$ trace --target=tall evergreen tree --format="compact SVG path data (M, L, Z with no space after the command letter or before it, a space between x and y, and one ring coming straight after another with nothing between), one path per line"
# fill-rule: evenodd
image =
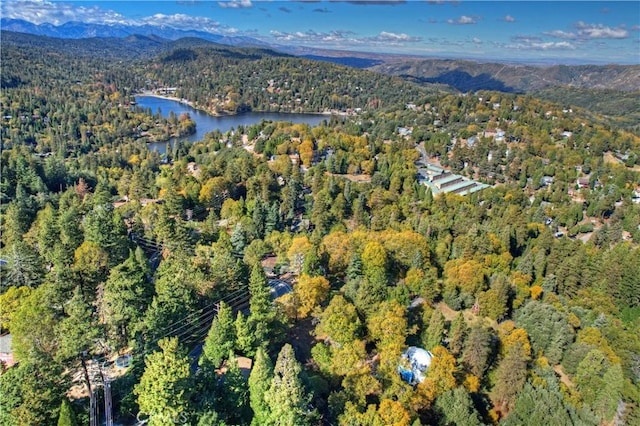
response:
M121 264L112 269L104 287L101 310L102 318L111 337L122 344L126 342L132 335L136 324L143 316L153 292L152 286L147 277L148 268L144 258L138 259L134 253L130 253L128 258Z
M218 368L227 355L232 351L236 344L235 339L235 326L231 308L226 303L221 302L218 307L218 314L213 320L208 334L203 347L203 353L199 362L201 366L211 369Z
M573 329L569 324L565 313L546 303L535 301L529 301L526 305L518 310L514 316L517 326L525 329L530 338L532 348L535 353L542 353L554 364L559 362L566 347L572 342L574 333Z
M52 264L54 260L54 249L60 238L60 232L58 228L58 220L57 213L51 204L47 204L44 209L38 212L36 223L37 223L37 243L38 251L44 260Z
M251 424L257 426L265 425L270 415L269 405L265 400L265 393L269 390L273 376L273 367L272 362L263 348L258 348L254 360L248 383L250 395L250 405L253 412L253 418Z
M445 319L442 313L438 308L433 313L430 318L428 327L423 334L422 340L425 347L430 349L438 346L442 346L444 337L445 327Z
M510 347L506 355L498 365L496 373L496 383L492 391L492 398L501 412L506 413L510 411L513 407L517 396L524 386L527 378L527 364L528 360L522 348L520 342L516 342L513 346Z
M305 390L299 376L301 372L301 366L295 358L295 354L291 345L285 344L280 351L274 369L274 374L270 387L265 394L265 399L271 411L265 425L294 426L302 426L315 424L317 413L309 408L311 397Z
M122 262L126 257L128 248L128 244L126 228L120 215L115 211L111 203L96 204L93 209L86 215L83 223L85 234L85 241L93 242L97 244L109 254L109 260L110 266L114 266Z
M253 333L255 345L266 347L269 343L269 337L274 326L275 320L275 313L270 294L270 290L266 276L262 267L258 262L252 267L249 285L250 299L250 314L248 318L249 326Z
M18 287L25 286L32 287L36 287L41 284L44 279L45 272L42 260L37 251L23 241L15 241L4 254L6 262L6 271L3 271L4 275L1 280L0 289L4 291L10 285Z
M68 400L65 397L62 401L59 413L58 421L56 426L78 426L78 422L77 422L75 414L72 407Z
M489 357L492 351L491 343L492 339L491 333L480 324L472 326L467 338L464 351L462 357L463 362L474 375L480 378L482 377L488 365Z
M456 388L446 392L437 399L435 406L439 414L439 425L444 426L478 426L482 425L479 414L474 406L473 402L465 388L461 387Z
M186 259L171 257L164 260L158 269L155 285L156 293L145 315L144 324L148 333L152 335L160 335L171 324L182 320L195 311L196 307L196 301L194 291L195 273Z
M237 223L230 237L231 245L233 249L233 254L238 257L242 257L245 248L247 243L245 232L241 224Z
M93 345L98 336L100 331L95 322L92 309L83 296L79 288L76 288L73 296L65 307L66 317L58 324L57 331L59 342L59 347L57 355L60 359L77 358L78 354L84 351L88 351Z
M179 346L177 338L161 339L158 344L161 350L148 355L145 360L145 369L140 381L134 388L134 392L137 396L137 401L141 412L148 416L150 426L162 426L173 423L174 419L190 418L190 405L189 401L192 391L192 386L190 374L190 359Z
M247 424L250 418L249 395L249 390L247 381L241 372L236 358L232 350L227 354L226 371L222 380L221 387L219 393L219 406L224 414L229 424Z
M465 340L467 335L467 327L466 322L462 313L458 313L454 320L452 321L448 335L449 340L448 343L448 348L453 355L457 357L461 354L464 347Z
M558 380L553 372L549 371L542 374L544 381L537 379L538 384L534 385L530 380L518 394L513 409L501 424L505 426L517 426L527 424L544 424L567 425L595 426L599 422L586 410L577 410L564 399Z
M248 356L252 356L255 352L255 342L254 335L251 330L248 323L248 318L240 312L238 312L234 324L236 340L236 350Z
M9 369L0 376L0 424L5 425L37 426L54 424L58 418L61 401L69 387L66 377L63 373L63 369L59 364L51 362L43 363L20 362L19 364Z

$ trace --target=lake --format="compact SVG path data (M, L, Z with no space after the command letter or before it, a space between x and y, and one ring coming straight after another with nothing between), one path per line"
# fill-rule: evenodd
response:
M193 108L179 101L151 96L136 96L137 107L150 108L154 115L159 109L163 117L168 117L172 111L178 116L183 113L188 113L196 123L196 132L180 139L184 141L193 142L203 140L206 133L216 130L225 132L242 125L246 126L258 123L262 120L271 121L284 121L309 124L312 128L325 120L329 120L330 116L319 114L281 113L267 112L250 112L234 115L215 116ZM167 142L148 143L149 149L164 153Z

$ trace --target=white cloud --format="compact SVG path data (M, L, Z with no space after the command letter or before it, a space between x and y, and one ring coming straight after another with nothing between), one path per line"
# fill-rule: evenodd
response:
M580 21L574 26L578 31L572 32L561 30L555 30L542 33L545 35L559 39L574 40L610 39L623 39L629 37L629 31L624 26L610 27L600 24L588 24Z
M201 17L182 14L167 15L160 13L140 19L140 23L157 26L168 26L176 28L190 28L207 31L219 30L221 27L220 23L205 17Z
M116 24L127 23L128 19L114 11L101 9L99 6L80 6L72 3L54 2L43 0L24 0L20 1L3 1L0 9L4 18L20 19L37 24L50 23L56 25L60 25L72 21L79 21L89 23Z
M458 25L476 24L478 21L476 17L466 16L467 15L463 15L458 18L454 20L455 19L451 19L447 20L447 24Z
M558 42L544 41L537 37L518 36L513 38L514 43L505 45L506 48L518 50L535 50L539 51L558 50L575 50L576 46L569 42L565 41Z
M253 5L251 0L229 0L227 1L220 1L219 0L218 5L223 8L249 8L253 6Z
M507 16L504 16L503 20L506 22L512 23L516 21L516 20L513 16L509 15L505 15Z
M592 39L604 38L621 39L629 37L629 31L622 26L619 26L614 28L606 26L602 24L588 24L580 21L575 25L578 30L578 34L579 38Z
M476 37L473 37L472 41L474 42L472 43L478 44L482 44L483 42L482 40Z
M136 19L128 18L113 11L103 9L98 6L85 7L69 3L55 2L44 0L23 0L21 1L8 1L2 2L1 7L2 16L6 18L20 19L37 24L49 23L58 26L73 21L96 24L118 24L139 26L143 25L162 26L185 30L196 30L224 34L237 34L238 30L219 23L209 18L182 14L167 15L160 13Z
M304 42L317 42L321 41L326 42L341 42L347 40L354 41L349 37L355 33L347 30L338 30L327 32L318 32L311 30L304 32L299 31L293 32L282 32L277 30L273 30L269 32L273 38L279 41Z
M276 41L283 42L300 43L298 44L324 43L336 46L340 45L344 47L349 45L372 46L382 46L387 45L401 46L408 43L416 43L422 41L422 37L417 37L402 33L396 33L384 31L375 36L365 37L357 37L354 32L347 30L336 30L328 32L318 32L313 30L290 32L284 32L276 30L271 30L270 34Z
M563 31L564 30L552 30L554 31L545 32L542 34L552 37L563 39L577 39L578 35L576 33Z
M396 43L409 42L413 43L414 42L418 42L423 39L420 37L416 37L412 36L402 33L397 33L382 31L377 36L370 38L371 41L380 42Z

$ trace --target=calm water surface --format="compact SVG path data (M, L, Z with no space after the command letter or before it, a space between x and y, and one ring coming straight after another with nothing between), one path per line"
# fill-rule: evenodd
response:
M177 101L150 96L136 96L136 102L140 108L150 108L153 114L160 110L163 117L168 117L172 111L178 116L183 113L189 113L191 117L196 123L196 133L180 139L184 141L193 142L204 139L205 134L218 129L223 133L241 125L247 126L258 123L262 120L271 121L286 121L296 123L305 123L313 127L321 123L324 119L328 120L330 116L317 114L276 113L270 112L249 112L236 115L214 116L198 110ZM162 153L165 151L167 142L149 143L149 149L156 150Z

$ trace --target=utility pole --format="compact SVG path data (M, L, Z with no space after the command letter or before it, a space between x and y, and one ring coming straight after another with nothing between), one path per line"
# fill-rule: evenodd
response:
M99 412L97 404L97 399L96 390L94 387L94 391L90 393L90 426L98 426L99 420Z
M83 351L81 354L81 361L85 377L86 383L90 398L90 426L98 426L99 420L99 412L97 404L97 390L96 385L92 386L91 382L91 378L88 371L86 363L86 358L87 352Z
M108 426L113 426L112 398L111 397L111 381L108 375L105 379L104 386L105 408L105 420L106 418L105 425Z
M104 364L100 364L98 367L98 371L100 375L103 386L104 393L105 413L105 426L113 426L113 412L112 407L111 384L111 379L106 368L104 368Z

